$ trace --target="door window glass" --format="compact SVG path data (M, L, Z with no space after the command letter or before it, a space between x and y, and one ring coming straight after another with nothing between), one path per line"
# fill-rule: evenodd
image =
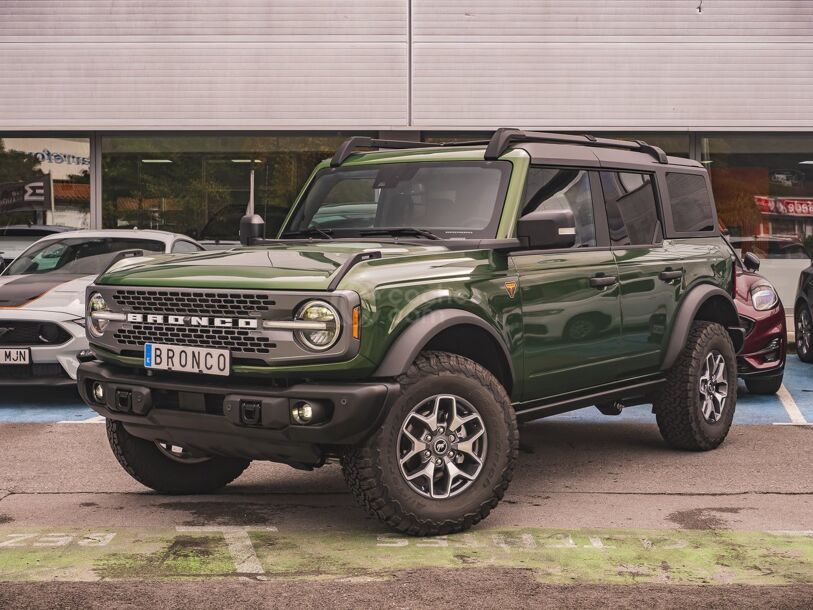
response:
M201 248L195 244L191 242L187 241L178 241L173 245L172 252L175 253L188 253L197 252L201 250Z
M596 237L593 207L589 176L587 171L575 169L531 167L528 174L521 216L539 210L569 210L573 211L576 227L576 238L574 247L587 247L596 246Z
M669 192L670 208L674 230L680 232L714 231L714 216L711 201L705 177L697 174L675 173L671 172L666 175L667 186Z
M628 172L601 172L601 182L606 205L608 224L611 242L614 246L655 244L662 242L662 232L658 217L656 200L651 175Z

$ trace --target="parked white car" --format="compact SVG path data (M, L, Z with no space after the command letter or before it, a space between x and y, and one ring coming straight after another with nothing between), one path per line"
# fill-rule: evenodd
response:
M158 254L200 252L204 247L186 236L161 231L143 230L113 230L95 231L82 230L46 236L29 247L4 269L0 276L0 385L66 385L75 383L79 353L89 347L85 334L85 289L103 271L113 264L126 264L125 259Z

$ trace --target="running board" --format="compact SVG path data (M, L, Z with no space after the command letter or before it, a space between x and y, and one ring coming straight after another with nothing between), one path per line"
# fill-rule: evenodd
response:
M650 394L666 381L663 377L643 382L585 395L558 400L550 402L550 399L521 403L516 410L517 421L525 422L568 412L591 406L604 402L619 400L628 404L645 397Z

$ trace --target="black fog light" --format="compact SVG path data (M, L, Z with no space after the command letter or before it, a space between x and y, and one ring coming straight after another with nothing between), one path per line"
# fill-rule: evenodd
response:
M323 423L329 418L328 414L329 412L325 405L319 402L299 401L291 405L290 414L291 420L294 424L301 425L311 425Z
M313 421L314 409L310 403L305 402L301 402L294 405L291 409L291 418L294 423L301 425L308 425Z
M92 394L93 398L96 402L101 404L105 404L106 395L104 385L98 382L94 382L92 385Z
M780 360L780 350L781 344L779 338L775 338L766 345L765 349L767 353L764 354L763 359L764 362L774 362Z

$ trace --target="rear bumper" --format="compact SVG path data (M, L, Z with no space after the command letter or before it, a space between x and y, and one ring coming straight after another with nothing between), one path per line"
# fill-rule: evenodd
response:
M123 422L128 432L143 439L168 442L207 454L282 462L296 466L309 467L321 465L326 456L340 452L342 447L357 444L369 436L380 424L398 390L397 384L384 382L370 383L303 383L285 387L271 387L249 379L219 381L195 376L157 377L95 361L82 364L78 372L79 391L86 403L103 417ZM290 418L291 406L303 401L311 403L325 414L323 422L297 426ZM94 382L104 386L105 400L102 404L91 396ZM256 408L260 412L256 423L245 423L246 408Z

